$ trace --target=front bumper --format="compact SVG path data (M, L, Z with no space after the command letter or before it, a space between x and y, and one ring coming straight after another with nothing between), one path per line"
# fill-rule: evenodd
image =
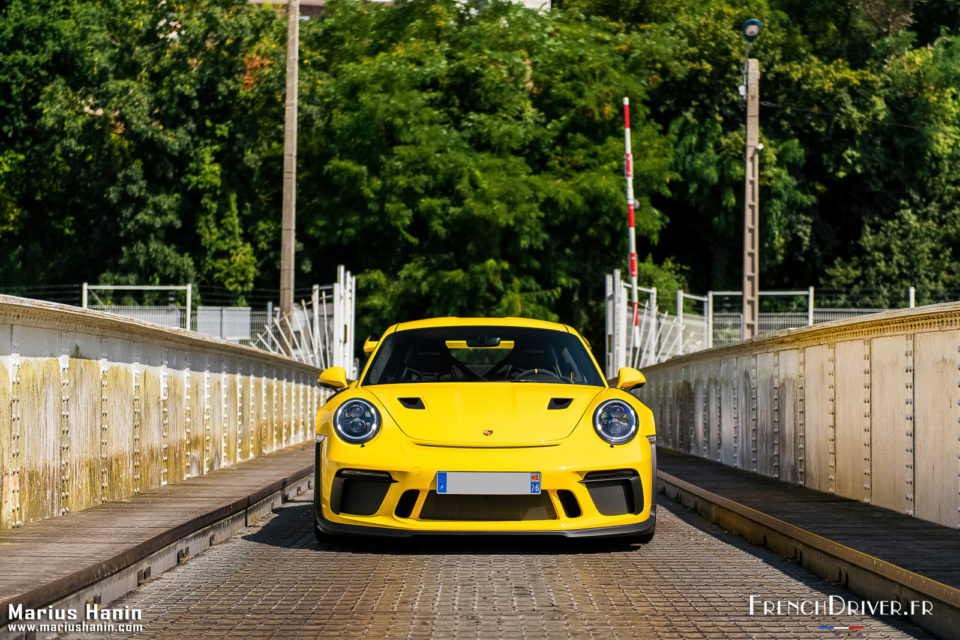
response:
M347 444L334 436L317 443L315 477L315 524L323 533L399 537L423 534L463 534L558 535L568 537L631 537L652 533L655 523L653 480L655 469L655 449L643 436L626 445L611 448L592 433L574 434L562 442L547 446L512 448L473 448L418 445L399 433L384 433L363 447ZM460 515L448 519L437 515L436 475L438 471L526 471L542 473L541 499L534 516L525 515L508 519L469 519ZM345 489L344 476L353 477L362 472L370 472L365 487L377 487L371 500L357 498L358 490ZM353 496L352 505L345 508L346 494ZM509 502L512 496L496 497L496 502ZM376 474L381 474L383 482L376 486ZM442 495L438 501L456 500Z
M656 514L652 513L645 521L636 524L578 529L512 530L489 530L485 531L465 530L398 529L336 523L325 520L318 509L315 518L316 527L325 534L336 535L356 535L376 537L405 538L422 535L528 535L561 536L569 538L616 538L633 537L652 533L655 528Z

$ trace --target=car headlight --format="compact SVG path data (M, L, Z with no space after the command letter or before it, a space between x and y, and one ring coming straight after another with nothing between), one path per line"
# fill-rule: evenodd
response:
M342 404L335 413L333 423L337 435L346 442L354 444L362 444L368 442L378 433L381 423L381 417L375 406L366 400L358 399L351 399Z
M632 407L627 403L621 400L610 400L601 404L594 413L593 421L595 430L601 439L612 445L625 444L633 439L638 429L638 416Z

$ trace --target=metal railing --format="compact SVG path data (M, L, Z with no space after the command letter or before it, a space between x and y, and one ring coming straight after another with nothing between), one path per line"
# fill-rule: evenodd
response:
M186 328L186 308L175 306L103 305L88 305L82 308L87 308L137 320L148 322L168 328Z
M606 278L606 373L608 377L614 376L621 366L641 367L665 360L676 355L702 349L707 338L706 321L703 316L684 315L674 316L657 310L657 293L655 288L637 287L647 295L647 299L639 305L637 323L633 325L633 309L629 299L628 284L621 279L619 270Z
M256 336L254 346L274 353L278 353L321 368L336 366L344 367L348 378L357 378L359 363L354 357L353 341L356 292L356 279L351 273L342 266L338 270L337 283L324 287L314 285L310 301L301 301L289 317L280 316L279 312L270 314L266 319L266 325Z
M151 489L209 473L279 449L313 439L313 424L324 393L316 384L320 369L291 359L201 335L73 306L0 295L0 334L17 337L0 343L0 381L0 407L15 407L0 423L0 466L3 472L3 490L0 502L0 530L130 497Z
M205 335L220 338L229 342L251 346L257 341L257 337L264 333L271 324L275 324L278 313L276 305L268 304L266 308L254 309L250 307L204 306L191 310L191 318L188 326L186 322L186 308L178 305L88 305L87 308L141 321L148 322L168 328L185 328L189 326L190 330ZM331 284L325 288L332 288Z
M145 285L90 285L86 282L82 283L81 308L92 308L150 322L168 327L181 327L189 329L189 322L192 316L192 285L175 285L167 286ZM95 291L123 291L158 292L183 291L185 295L185 313L180 313L174 305L160 306L133 306L129 305L113 306L101 303L93 306L89 305L89 298L91 294L100 301ZM176 316L178 324L171 324Z
M838 321L829 327L805 326L789 333L771 334L738 344L688 354L645 368L647 383L636 395L654 412L658 441L663 446L820 491L862 501L960 529L960 497L957 490L957 404L957 340L960 329L960 303L955 302L872 314ZM835 320L837 314L865 311L840 309L824 315L814 312L814 319Z
M169 328L180 328L289 357L316 367L344 366L349 377L356 377L358 364L353 351L356 282L351 273L340 265L336 282L328 285L313 285L310 297L297 302L290 317L282 317L278 306L269 301L264 309L254 309L248 306L201 306L193 309L192 285L175 286L91 285L83 282L80 306ZM137 292L146 292L145 300L150 300L164 292L182 294L184 304L113 304L117 291L128 301Z
M675 315L657 308L657 289L638 287L647 298L640 304L637 327L633 326L633 310L629 298L629 284L622 279L618 269L606 277L606 374L612 378L622 366L642 367L665 361L672 357L705 349L733 344L742 340L742 316L738 299L735 312L729 303L743 294L738 291L710 291L703 296L677 291ZM760 291L760 299L785 310L761 312L759 316L759 335L767 334L891 310L874 307L861 308L846 306L835 307L817 306L818 296L813 286L802 290ZM915 306L915 288L909 287L906 298L911 308ZM820 300L831 298L822 295Z

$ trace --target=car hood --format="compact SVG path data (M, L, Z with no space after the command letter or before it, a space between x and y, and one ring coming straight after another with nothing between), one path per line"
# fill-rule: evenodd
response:
M563 439L571 433L595 397L603 391L602 387L580 385L508 382L483 383L424 383L369 386L365 389L373 394L407 436L422 443L461 446L527 446L545 444Z

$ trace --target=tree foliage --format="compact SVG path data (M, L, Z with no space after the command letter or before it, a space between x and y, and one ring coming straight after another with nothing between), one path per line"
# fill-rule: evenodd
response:
M960 197L960 9L956 0L860 0L839 5L832 0L566 0L544 14L502 1L400 0L392 6L352 0L331 0L327 18L301 22L297 277L300 284L328 281L340 262L361 276L361 334L376 333L390 322L428 315L514 314L564 320L600 338L604 273L626 266L621 98L631 98L642 284L658 286L667 305L675 289L726 289L739 284L742 231L744 106L739 94L745 50L739 27L748 16L762 19L765 30L749 52L761 62L761 281L763 288L814 284L841 287L883 303L904 287L957 288ZM240 302L254 288L274 288L278 277L286 18L275 9L236 0L10 0L0 13L0 282L10 285L93 282L218 285Z
M308 143L301 147L301 215L305 258L312 266L341 260L359 270L364 299L361 316L373 331L392 319L430 315L526 315L563 320L585 326L597 322L604 273L620 265L626 251L621 97L634 98L638 236L654 243L665 218L650 200L666 191L672 153L666 136L645 113L645 75L653 72L669 43L646 35L624 33L595 18L529 11L513 4L495 4L483 10L452 2L414 0L391 8L332 2L332 17L303 29L304 64L311 80L306 89Z
M222 285L240 294L252 287L257 272L256 257L247 225L265 215L257 188L265 151L263 125L277 119L276 92L250 92L244 88L245 57L269 45L268 34L276 19L271 13L251 11L240 0L191 3L97 0L93 2L32 0L7 4L0 26L3 77L0 81L0 121L3 125L0 237L0 273L7 284L86 280L116 283L164 284L203 281Z
M647 30L668 24L678 45L669 75L648 95L652 117L672 133L676 145L674 170L679 174L669 197L654 202L670 216L653 259L674 256L690 268L690 279L696 289L736 287L739 283L743 190L743 102L737 94L745 48L738 29L747 17L760 18L765 29L749 52L761 65L761 278L762 288L822 284L871 293L876 304L897 304L890 292L910 286L955 287L957 266L947 250L956 237L945 224L959 213L955 178L960 174L957 56L960 3L948 0L859 0L841 8L833 1L772 0L734 3L721 0L674 2L567 0L563 6L605 16L626 30ZM897 269L884 256L897 255Z

